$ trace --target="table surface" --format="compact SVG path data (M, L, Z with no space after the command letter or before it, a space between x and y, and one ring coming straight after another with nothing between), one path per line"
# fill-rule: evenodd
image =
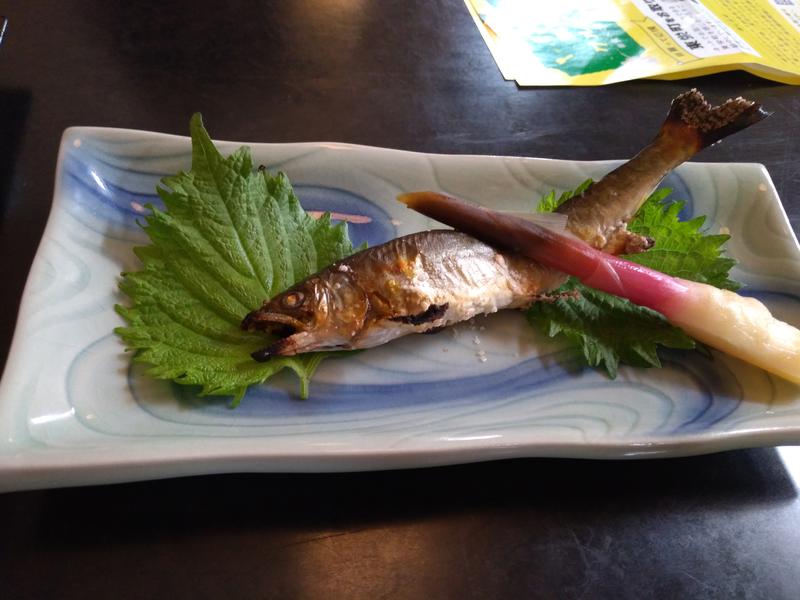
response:
M800 454L793 448L745 450L692 458L635 462L528 459L422 470L328 475L226 475L98 487L15 493L0 496L0 597L118 598L191 597L371 598L604 597L731 597L796 598L800 573ZM5 362L23 286L48 214L60 133L70 125L91 125L186 133L189 114L200 109L217 139L283 142L329 140L430 152L516 155L588 160L629 157L648 141L673 95L696 85L715 101L740 94L759 99L775 115L739 137L703 152L697 161L757 161L767 165L795 229L800 225L800 90L737 73L673 82L640 81L599 88L522 88L504 81L461 0L415 1L312 0L211 3L18 0L4 3L9 25L0 55L0 364Z

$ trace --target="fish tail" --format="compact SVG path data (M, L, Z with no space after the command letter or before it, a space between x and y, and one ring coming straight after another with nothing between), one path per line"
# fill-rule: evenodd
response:
M763 110L759 103L740 97L729 99L717 106L712 106L696 88L678 95L673 101L670 110L662 128L662 133L678 135L691 145L695 152L714 144L726 137L744 129L766 118L770 114Z
M568 227L573 233L596 248L606 248L610 253L619 246L614 240L627 241L624 226L635 214L641 205L664 177L668 173L704 148L769 116L758 103L740 97L728 100L717 106L710 105L698 90L693 89L679 95L673 100L668 114L655 139L630 160L606 175L583 192L562 204L557 210L569 216Z

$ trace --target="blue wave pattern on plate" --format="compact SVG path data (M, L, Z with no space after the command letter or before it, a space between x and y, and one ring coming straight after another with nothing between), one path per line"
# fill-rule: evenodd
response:
M190 388L155 381L143 375L142 366L130 366L127 383L133 399L146 414L167 423L176 424L197 435L211 431L216 435L242 435L296 436L299 430L306 437L330 435L344 428L364 434L411 433L409 414L422 419L426 435L465 435L475 427L474 419L500 433L520 427L522 420L528 426L576 427L569 424L582 419L600 423L610 438L635 433L662 436L698 431L737 409L741 390L719 378L709 381L706 375L714 366L707 357L687 361L686 353L666 357L665 368L684 380L683 393L678 401L666 394L654 382L626 380L610 381L595 373L578 367L573 355L560 351L529 359L489 373L452 379L422 380L400 384L367 383L357 384L315 383L311 399L299 402L284 384L255 388L238 410L229 409L224 398L198 398ZM97 371L108 367L108 360L116 346L109 336L84 350L71 366L67 386L74 413L94 430L111 433L102 423L90 418L100 399L87 398L87 383ZM159 435L152 431L140 434Z
M458 406L458 413L466 410L483 412L491 422L491 412L499 405L517 404L517 415L527 415L528 424L538 424L543 419L552 424L560 419L565 421L603 410L587 411L586 406L596 404L606 408L615 404L606 398L571 398L569 392L587 384L578 382L577 378L594 379L589 387L609 391L632 385L626 381L599 380L588 376L588 369L576 358L567 352L533 358L492 373L441 380L421 380L400 384L383 384L377 383L357 385L318 383L313 385L313 400L300 408L295 395L286 390L267 387L254 388L235 417L240 426L255 416L279 421L288 417L301 417L303 427L312 428L318 415L348 417L355 427L365 414L415 406L429 408ZM650 435L669 435L703 431L735 411L741 401L741 389L716 377L710 383L704 370L710 367L708 358L665 352L665 368L684 372L694 386L686 388L679 404L653 386L639 385L641 394L660 398L658 418L641 432ZM190 406L222 420L231 419L231 411L222 402L198 397L190 389L172 384L177 406ZM176 417L148 409L155 417L171 419ZM557 398L541 402L536 397L553 393ZM499 430L509 427L509 423L497 422L493 425ZM625 406L634 416L640 416L635 406ZM147 402L137 395L137 401L146 408ZM438 426L447 425L447 419L438 419ZM133 378L130 383L134 392L136 383Z
M434 381L416 378L402 383L384 384L373 381L356 385L344 383L313 383L314 400L303 407L304 428L307 432L316 415L349 414L354 421L365 412L381 412L393 407L476 404L484 411L495 402L513 400L522 402L536 396L542 389L562 385L573 376L568 368L542 368L541 358L534 357L493 372L470 376L469 369L455 368L451 377ZM113 165L121 162L117 156L107 160L94 158L88 153L75 152L68 155L65 164L68 194L73 201L67 204L67 209L134 228L147 203L161 204L157 195L128 190L112 182L123 178L138 190L155 184L162 174L122 169ZM646 433L665 435L701 431L709 428L733 412L741 401L741 389L723 389L725 380L712 366L699 370L693 366L700 358L693 353L670 353L670 367L689 372L696 383L695 392L684 396L680 408L682 415L677 424L665 428L666 418L659 419ZM348 224L356 245L364 241L374 245L394 236L395 232L388 213L378 205L351 192L322 185L299 184L294 186L306 211L328 211L365 221ZM150 406L147 396L137 389L144 375L141 370L131 369L128 380L131 393L140 407L156 418L180 423L185 408L225 422L231 418L225 401L196 397L196 389L175 385L170 388L177 404L169 406L161 398L155 406ZM234 420L240 425L256 415L279 420L284 413L293 414L294 395L289 385L251 388ZM686 219L693 214L693 199L690 190L679 173L671 173L661 185L674 190L670 198L686 202L682 214ZM573 418L569 399L561 401L567 419ZM600 381L594 383L609 390L618 386L615 382ZM373 380L380 380L381 367L375 369ZM552 423L559 418L549 413L545 419ZM674 402L669 401L670 412L676 409ZM197 423L194 415L186 424ZM82 354L77 363L91 354ZM176 411L163 410L168 406Z
M740 404L742 391L735 381L717 376L709 357L676 352L664 352L664 368L682 376L685 387L679 401L665 394L655 385L627 380L612 381L582 366L574 355L563 351L531 359L486 374L461 376L455 379L420 380L399 384L365 383L355 385L347 384L314 383L312 397L306 401L298 401L294 392L287 385L254 387L240 407L232 412L224 399L198 397L192 388L171 384L170 391L174 403L163 397L154 403L151 388L141 369L130 369L129 378L131 393L141 407L155 417L172 422L196 423L199 412L212 423L261 428L270 422L283 428L288 420L308 434L332 420L360 430L395 426L388 414L397 409L422 408L448 414L436 418L436 427L445 428L465 411L483 413L488 423L499 406L506 410L513 404L516 416L526 416L529 425L544 419L551 423L575 418L579 414L601 417L607 409L618 410L623 407L640 420L637 404L609 400L612 391L635 386L640 394L658 400L646 403L647 411L658 411L639 432L651 435L675 435L707 429L734 412ZM495 429L517 428L520 424L494 420ZM376 423L369 417L383 415ZM573 396L569 391L589 392ZM552 395L543 402L538 398Z
M253 387L238 410L229 410L225 399L197 398L195 390L145 377L142 366L133 366L112 329L122 323L113 310L119 272L137 267L132 247L147 241L138 224L146 204L160 202L153 191L161 177L189 167L188 139L157 134L101 129L74 129L64 135L52 216L31 273L8 366L0 388L0 489L121 480L214 471L367 469L447 463L507 456L648 456L661 453L683 454L800 439L800 394L797 387L719 353L664 352L662 370L622 369L616 382L577 365L559 343L537 336L517 313L501 313L435 336L413 336L376 349L323 363L312 384L311 400L295 401L296 380L286 373L264 387ZM394 202L397 192L431 188L505 209L529 209L545 192L575 187L588 177L601 178L615 163L582 163L523 158L426 155L343 144L253 144L254 161L288 172L306 210L335 212L348 219L354 241L374 243L436 225ZM663 182L685 206L684 215L706 214L710 231L731 230L730 251L741 261L736 275L783 319L800 325L800 258L796 241L767 175L758 165L685 165ZM204 451L216 467L200 460ZM222 144L228 153L238 145Z
M78 150L67 154L65 158L62 185L69 202L65 204L66 211L87 226L107 236L112 229L125 228L140 233L140 224L149 212L148 204L163 210L163 203L155 190L162 176L148 173L122 172L117 168ZM367 199L348 191L321 185L299 185L293 186L302 206L313 214L333 212L333 222L347 221L350 238L356 246L366 243L372 247L395 237L395 230L386 211ZM113 183L121 174L126 175L135 186L148 192L130 190Z

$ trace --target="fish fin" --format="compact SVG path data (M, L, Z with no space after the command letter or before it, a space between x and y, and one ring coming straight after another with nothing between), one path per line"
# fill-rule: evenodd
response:
M444 316L449 306L448 302L441 304L432 304L423 312L413 315L404 315L392 317L390 320L412 325L419 325L437 320Z
M727 100L720 105L712 106L696 88L679 95L674 99L664 124L664 128L679 126L688 135L699 150L718 142L724 138L766 118L770 114L763 110L759 103L739 97Z
M630 231L624 226L616 230L608 239L607 243L601 248L604 252L615 255L622 254L637 254L652 248L655 242L653 238Z

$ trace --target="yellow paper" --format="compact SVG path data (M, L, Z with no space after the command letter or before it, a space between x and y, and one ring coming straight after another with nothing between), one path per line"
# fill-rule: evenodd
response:
M677 79L736 69L741 69L765 78L791 84L800 84L800 0L464 0L504 77L521 85L600 85L640 78Z

